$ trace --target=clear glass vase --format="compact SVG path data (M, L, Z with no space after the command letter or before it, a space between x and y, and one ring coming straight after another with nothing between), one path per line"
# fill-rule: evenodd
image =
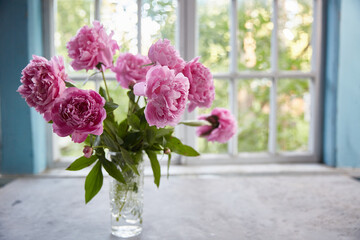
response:
M127 171L121 170L127 184L124 184L110 177L110 199L111 221L111 225L112 235L123 238L127 238L139 235L142 231L143 198L144 170L142 158L141 161L137 164L137 168L139 175L135 174L132 170L128 169ZM117 152L109 152L110 159L118 165L125 161L121 161L122 157L121 153Z

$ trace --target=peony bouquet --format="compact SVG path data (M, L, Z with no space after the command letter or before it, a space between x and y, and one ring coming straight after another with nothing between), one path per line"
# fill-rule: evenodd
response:
M148 56L136 55L122 52L114 63L114 55L119 48L117 42L112 39L113 33L107 34L103 26L98 21L94 21L92 27L84 26L78 32L67 44L68 54L72 60L70 64L74 70L81 70L94 71L102 75L105 88L100 87L98 91L80 89L74 86L65 71L63 57L54 57L50 60L34 55L32 60L22 71L21 84L18 91L30 107L34 107L53 128L53 132L62 137L70 136L73 142L84 144L83 155L72 163L66 170L75 171L93 165L85 181L85 202L89 202L101 189L103 181L102 169L119 182L126 184L127 172L139 175L137 167L142 160L142 156L146 154L150 161L153 172L155 185L159 186L161 173L158 158L158 154L166 154L170 163L171 154L175 153L186 156L199 156L198 152L189 146L185 145L177 138L173 134L175 126L180 123L197 127L197 136L206 138L210 141L226 142L236 133L236 123L234 118L228 110L216 107L209 115L201 116L195 121L181 121L182 116L186 109L193 111L196 107L209 108L214 100L215 94L213 79L209 69L199 62L199 57L186 63L167 39L159 40L150 47ZM129 105L126 119L116 119L113 111L119 106L113 100L109 93L104 73L109 70L113 71L120 86L128 91ZM106 152L120 153L110 157Z

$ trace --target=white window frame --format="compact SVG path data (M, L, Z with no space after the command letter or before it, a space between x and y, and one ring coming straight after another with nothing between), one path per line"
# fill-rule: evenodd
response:
M322 62L322 18L323 0L313 0L313 11L312 40L311 44L313 49L310 72L294 71L281 71L278 67L278 21L278 0L273 0L273 9L272 16L273 28L271 42L271 67L270 71L251 71L241 72L237 70L238 57L237 40L238 22L237 9L238 11L237 0L228 0L230 3L230 31L231 35L230 42L230 68L228 73L217 73L213 74L215 79L223 79L230 82L229 91L229 96L230 108L233 114L237 117L237 83L243 79L264 78L270 79L272 83L270 93L269 135L268 148L268 152L258 153L238 153L237 148L237 135L231 139L228 145L228 154L204 154L200 157L194 158L182 158L179 163L184 164L215 164L238 163L293 163L297 162L306 163L314 163L320 161L321 148L321 110ZM277 104L277 83L280 78L305 78L310 79L311 110L309 140L308 147L309 151L300 153L296 152L277 152L277 118L276 114ZM176 31L176 45L179 50L182 57L187 61L195 57L197 52L197 31L196 0L178 0ZM44 13L44 55L48 58L54 55L53 37L55 24L54 19L55 0L43 1ZM190 127L179 126L177 132L185 143L196 148L195 129ZM138 9L138 32L137 39L138 43L137 47L140 54L141 52L141 10L142 0L133 0L137 1ZM101 0L94 0L95 5L94 12L95 20L100 20L100 12ZM87 76L70 76L74 81L83 81ZM59 157L59 153L57 153L55 144L53 142L53 150L51 154L55 159ZM184 119L194 119L197 115L194 113L186 113ZM101 80L99 77L92 78L97 88L99 87ZM107 74L107 79L111 80L115 80L115 74Z

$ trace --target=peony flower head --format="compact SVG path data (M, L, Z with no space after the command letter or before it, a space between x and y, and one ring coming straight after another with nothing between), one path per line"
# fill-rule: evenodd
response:
M92 90L82 90L74 87L70 87L65 90L61 96L55 102L51 114L53 122L53 131L62 138L71 134L73 142L79 143L83 142L89 134L101 135L103 131L103 127L102 123L106 116L106 112L104 108L105 100L96 92Z
M198 117L199 120L205 120L209 122L212 126L204 126L198 127L196 132L199 137L205 137L209 141L217 141L223 143L227 142L237 131L237 124L235 119L229 110L222 108L216 108L212 110L211 115L203 115Z
M207 108L211 107L213 101L215 97L215 89L212 75L209 69L199 62L199 56L186 64L183 73L189 80L190 84L189 97L190 104L189 105L189 112L193 111L196 107L200 107Z
M170 44L170 40L166 39L162 40L160 39L149 48L148 56L150 60L154 63L159 64L162 66L166 66L171 69L175 70L176 74L182 71L186 63L185 62L180 56L178 52L176 51L175 47Z
M146 76L146 82L137 84L134 87L134 93L138 95L144 95L149 99L145 109L145 116L150 126L156 125L159 129L167 125L174 126L179 122L184 111L188 100L189 83L187 78L181 73L175 75L174 70L169 69L167 66L158 66L151 67Z
M116 75L117 80L123 88L127 89L136 83L140 82L144 82L146 79L146 74L148 70L149 70L151 66L147 66L141 67L152 62L148 58L148 57L140 55L134 55L130 53L122 53L118 58L115 65L111 69Z
M83 70L81 69L91 70L95 68L101 62L103 71L104 69L112 67L113 56L119 47L115 40L112 40L113 32L109 35L106 32L103 26L97 21L93 21L93 27L85 26L79 29L75 37L72 38L67 44L68 53L69 57L74 60L70 63L74 70Z
M50 61L44 58L39 56L33 55L33 58L30 62L22 71L21 84L17 90L25 100L30 107L34 107L39 113L43 114L46 121L51 121L51 109L53 105L55 100L65 89L65 82L67 78L65 71L64 63L62 57L53 57Z

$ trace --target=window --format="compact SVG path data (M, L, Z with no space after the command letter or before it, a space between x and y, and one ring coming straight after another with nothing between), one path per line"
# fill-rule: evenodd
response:
M176 45L186 61L200 54L203 63L210 68L213 74L216 88L216 99L212 107L226 107L231 109L238 121L239 134L226 144L209 143L201 139L195 138L195 130L191 128L178 129L178 134L190 145L194 146L203 154L200 160L183 159L184 163L206 162L210 163L241 162L289 162L293 161L312 162L319 160L320 118L319 110L320 88L321 0L230 0L226 1L206 0L79 0L75 1L65 0L54 0L54 15L55 23L53 32L55 53L67 56L65 45L82 25L89 24L95 19L100 19L107 29L115 31L115 38L122 46L120 51L145 54L150 45L158 38L168 38ZM77 155L81 152L81 145L69 144L69 139L57 138L58 157ZM76 73L68 67L69 76L80 85L87 79L86 88L97 88L102 84L98 75L88 78L85 72ZM126 91L118 87L117 81L111 81L110 88L126 107L126 98L122 99ZM201 109L195 113L188 113L185 117L191 119L200 114L209 113L211 109ZM119 107L116 114L123 117L125 107ZM106 79L115 80L114 75L110 74Z

